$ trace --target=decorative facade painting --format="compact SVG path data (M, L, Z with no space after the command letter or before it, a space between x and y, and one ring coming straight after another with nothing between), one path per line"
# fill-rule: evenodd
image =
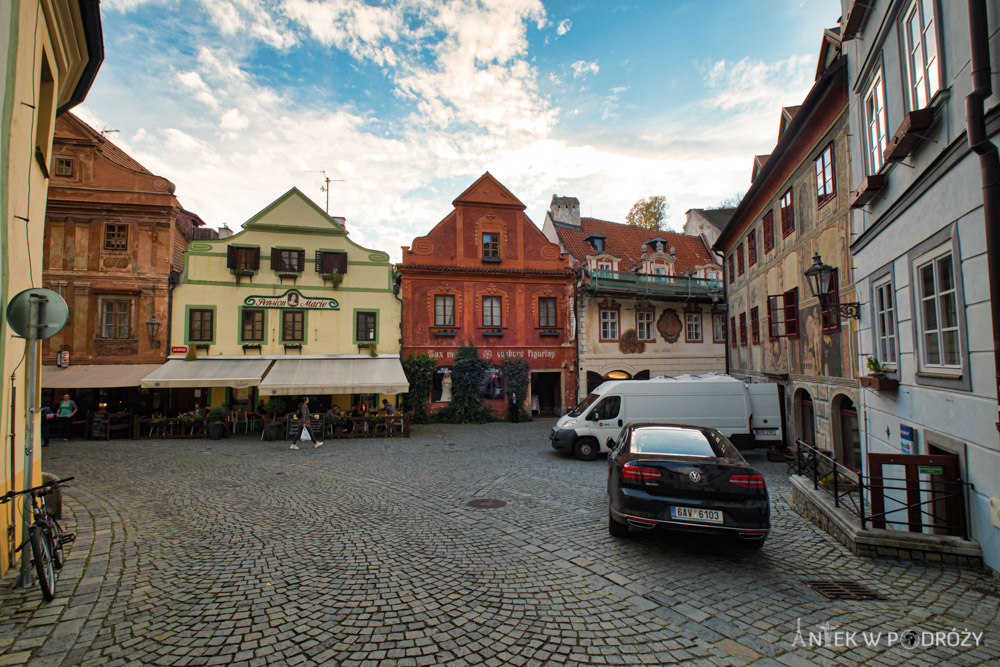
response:
M683 322L677 311L669 307L663 311L657 322L657 329L666 342L671 343L676 343L684 329Z
M625 354L640 354L644 353L646 347L645 343L638 340L637 334L635 329L629 329L623 333L619 341L619 350Z

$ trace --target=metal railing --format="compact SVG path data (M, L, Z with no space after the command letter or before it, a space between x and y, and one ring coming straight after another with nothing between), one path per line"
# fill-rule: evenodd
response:
M973 485L960 481L945 481L913 475L906 477L878 477L866 476L839 463L825 451L796 439L795 458L789 464L789 471L812 480L814 490L823 492L831 496L835 507L844 509L858 518L862 529L867 529L869 523L875 528L885 528L886 524L903 527L907 532L931 532L941 534L960 535L965 539L969 538L968 493ZM889 517L901 512L906 514L905 521ZM888 501L895 505L892 509L883 509Z
M631 293L654 295L660 294L702 296L709 296L713 291L718 292L722 290L722 281L694 277L640 274L602 270L591 271L589 287L592 292L603 290L618 290Z

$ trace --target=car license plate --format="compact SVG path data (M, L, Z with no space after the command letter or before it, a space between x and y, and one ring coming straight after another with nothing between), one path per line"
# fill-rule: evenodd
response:
M722 511L696 508L671 506L671 518L678 519L711 523L723 523L723 515Z
M756 436L772 436L777 435L777 428L763 428L761 429L755 429L754 432Z

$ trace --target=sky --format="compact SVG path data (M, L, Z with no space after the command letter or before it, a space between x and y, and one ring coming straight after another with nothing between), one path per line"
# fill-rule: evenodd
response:
M85 102L73 111L150 170L174 182L181 205L202 217L208 226L234 229L294 186L325 208L325 177L330 179L329 214L345 217L353 241L389 252L392 259L452 211L452 201L487 170L527 206L527 215L540 227L553 195L578 197L583 215L622 223L633 202L653 194L667 197L669 228L681 229L687 209L711 206L748 190L754 154L768 154L776 143L781 107L800 104L814 80L823 29L836 26L840 11L838 0L148 0L102 0L105 59Z

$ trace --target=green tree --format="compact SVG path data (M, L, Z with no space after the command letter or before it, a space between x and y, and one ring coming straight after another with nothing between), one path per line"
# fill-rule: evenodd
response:
M640 200L636 202L626 216L626 224L653 230L662 230L668 205L664 196L654 195Z
M485 423L495 419L492 409L483 403L480 393L480 388L486 371L490 368L490 364L479 356L478 349L471 341L462 345L456 350L451 374L452 378L452 401L448 406L434 415L435 421L447 423Z
M427 423L428 419L427 410L427 405L431 392L434 372L437 366L437 361L426 354L415 355L411 353L402 365L409 384L409 390L403 397L403 407L405 411L411 414L411 423Z
M713 206L706 207L705 210L715 210L737 208L741 201L744 194L738 192L733 196L722 199L719 203Z
M501 360L506 388L506 399L509 406L511 393L515 391L518 397L518 411L519 421L530 420L530 413L524 409L529 381L530 364L522 358L503 355Z

